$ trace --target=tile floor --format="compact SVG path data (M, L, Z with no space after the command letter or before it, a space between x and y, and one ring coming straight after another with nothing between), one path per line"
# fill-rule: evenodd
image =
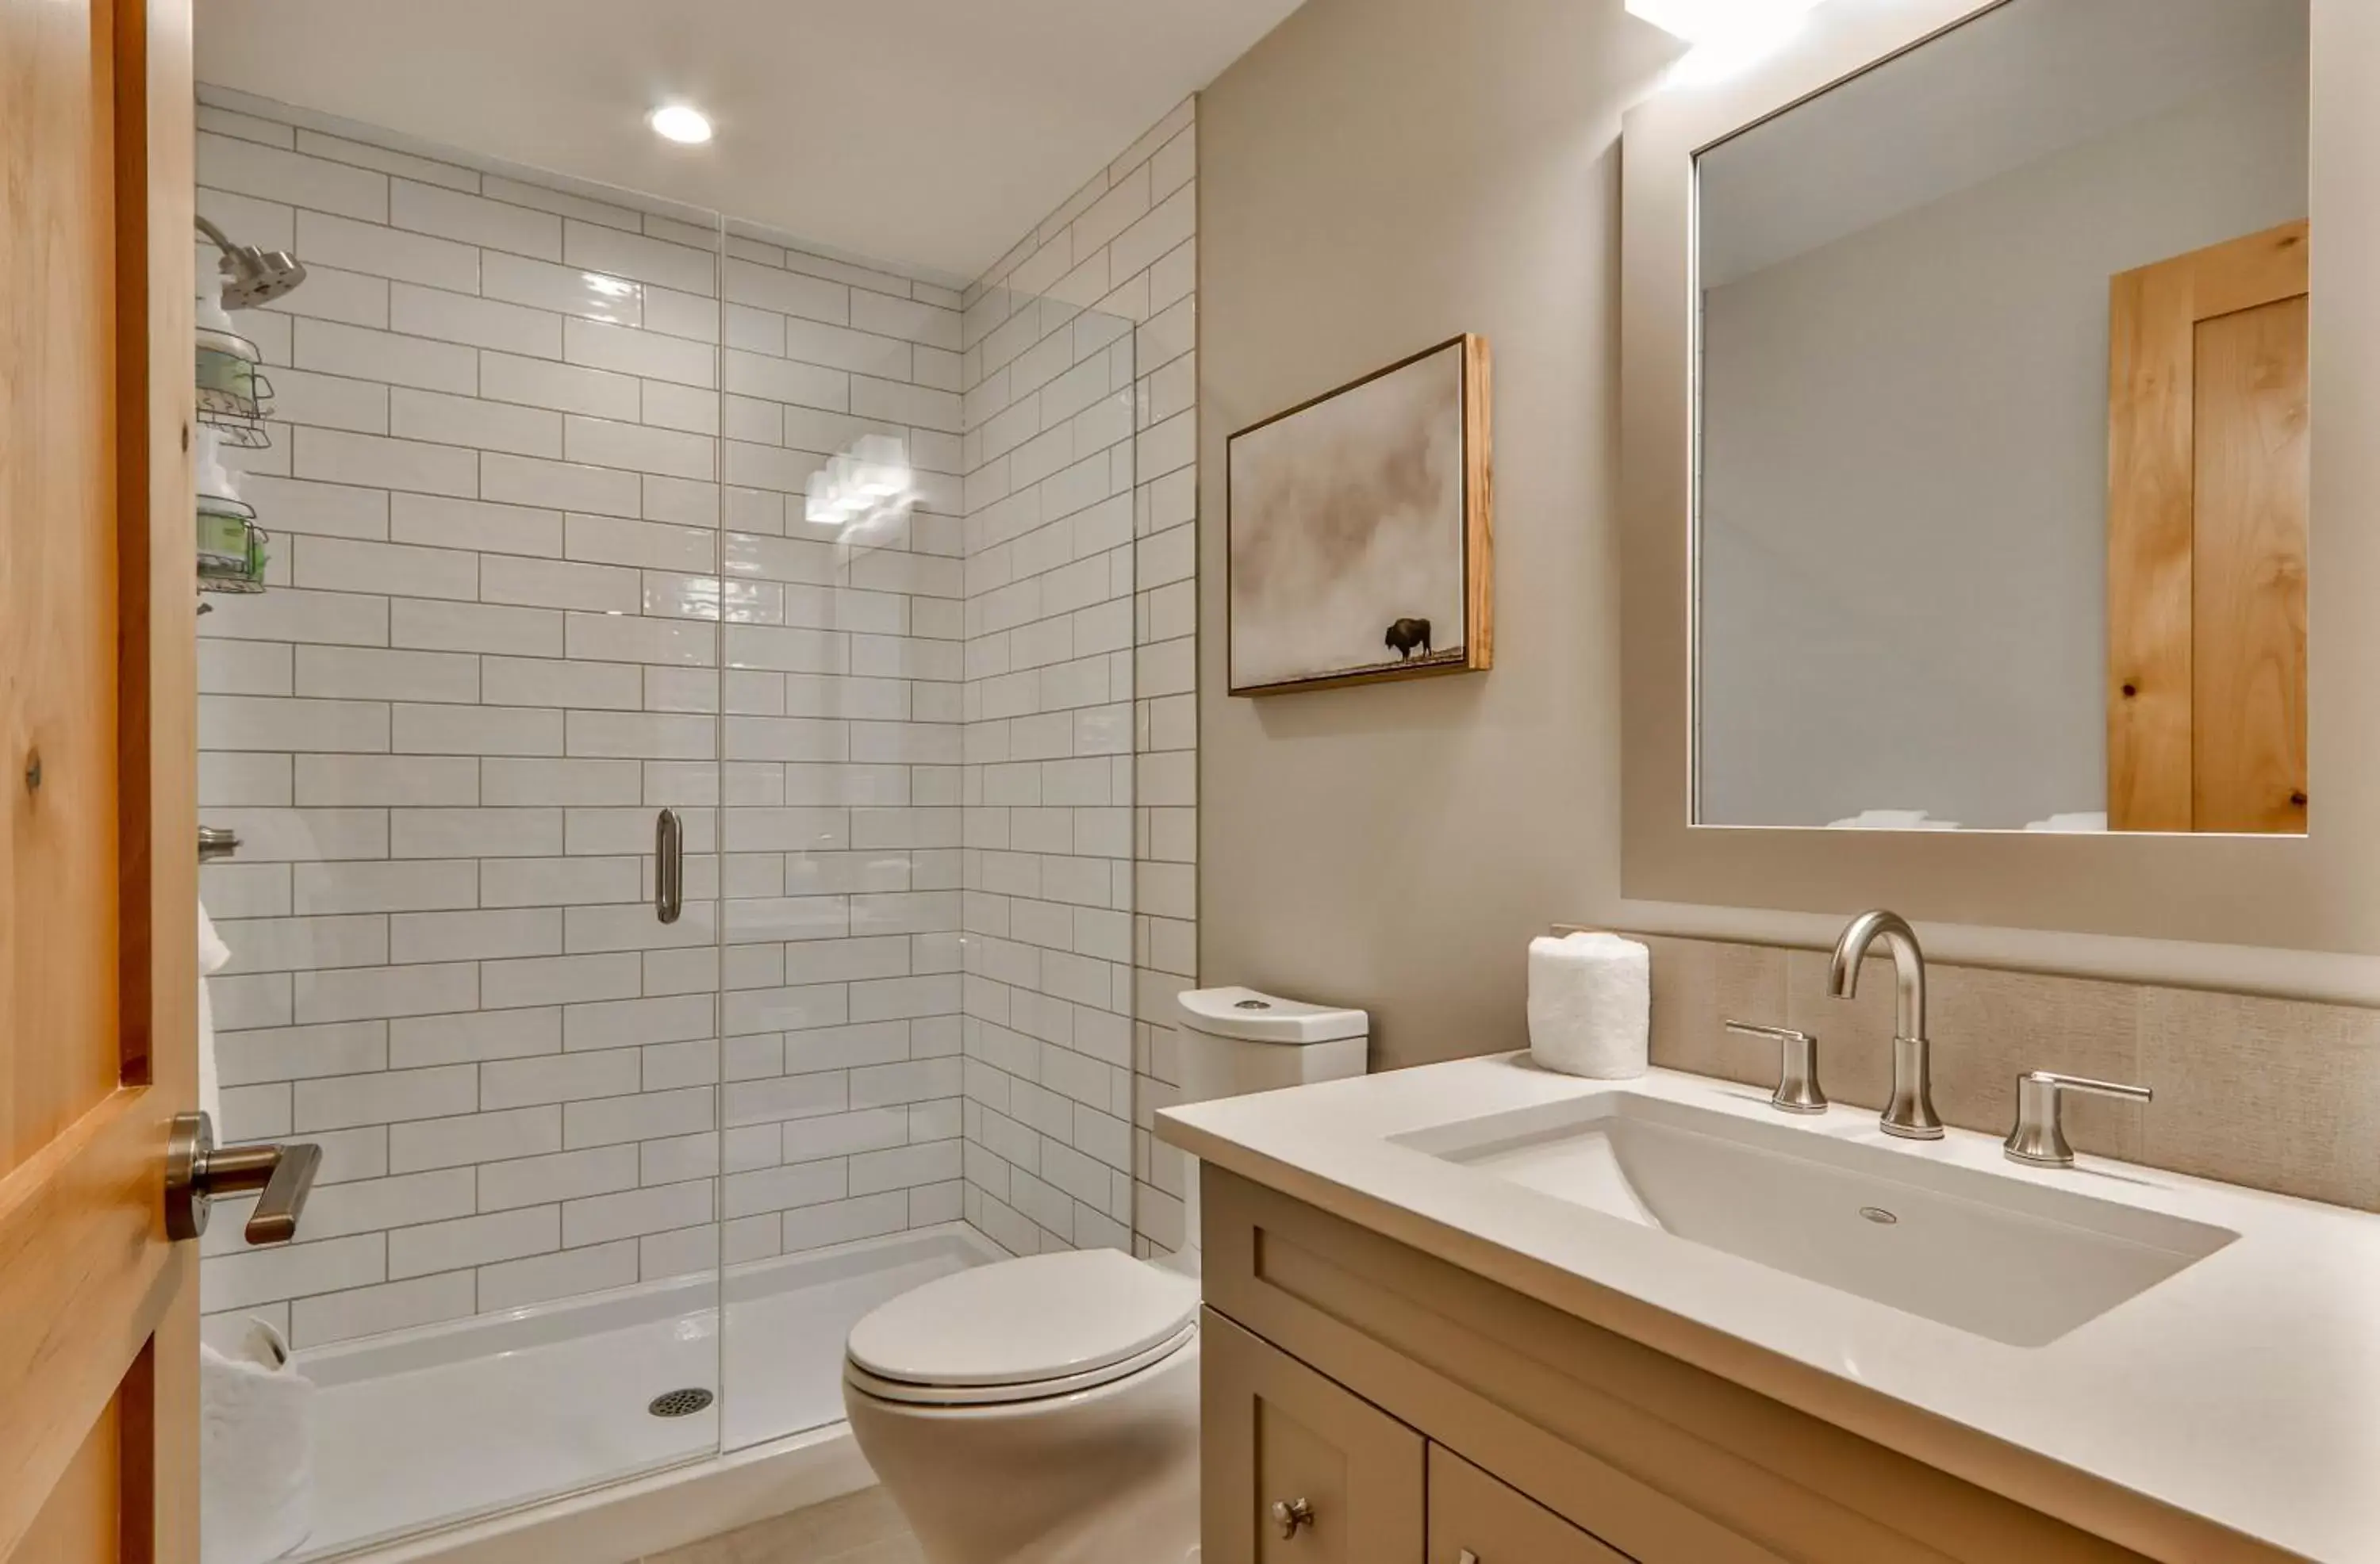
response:
M824 1504L648 1558L641 1564L925 1564L924 1556L890 1498L880 1487L867 1489Z

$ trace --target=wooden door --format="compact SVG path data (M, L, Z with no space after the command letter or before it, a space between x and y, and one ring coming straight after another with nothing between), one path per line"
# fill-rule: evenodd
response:
M1427 1450L1428 1564L1632 1564L1628 1558L1439 1445L1431 1445Z
M2302 833L2307 822L2306 656L2309 225L2301 221L2117 276L2111 285L2108 744L2109 826L2119 830Z
M162 1187L168 1121L195 1100L194 537L187 446L192 398L191 101L188 0L0 0L0 1558L30 1564L180 1563L197 1558L197 1252L164 1232Z
M1201 1330L1202 1546L1205 1564L1420 1564L1424 1544L1424 1443L1419 1434L1208 1309Z

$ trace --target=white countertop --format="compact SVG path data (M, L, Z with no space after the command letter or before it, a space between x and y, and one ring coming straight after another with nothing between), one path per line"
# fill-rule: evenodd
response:
M2068 1170L2031 1170L2006 1160L1995 1137L1954 1130L1940 1143L1909 1143L1883 1135L1872 1111L1840 1106L1806 1120L1776 1113L1748 1087L1663 1071L1617 1084L1552 1075L1517 1056L1492 1056L1174 1109L1159 1114L1159 1137L1206 1160L1889 1445L1937 1419L2040 1459L2045 1478L2062 1466L2117 1491L2326 1564L2380 1561L2380 1217L2087 1157ZM2230 1229L2239 1241L2044 1347L2012 1347L1596 1211L1388 1140L1432 1126L1614 1090L1633 1092ZM1959 1441L1927 1438L1925 1460L2054 1514L2072 1482L2015 1483L1984 1440L1973 1470L1961 1470ZM1701 1352L1694 1343L1727 1339L1761 1350ZM1704 1329L1664 1332L1665 1318Z

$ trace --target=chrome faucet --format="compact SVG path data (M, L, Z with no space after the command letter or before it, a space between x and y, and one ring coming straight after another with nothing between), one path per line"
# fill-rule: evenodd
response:
M1932 1140L1943 1137L1944 1129L1930 1099L1930 1046L1925 1034L1925 987L1924 956L1912 927L1897 913L1875 909L1858 915L1844 931L1834 952L1829 971L1829 993L1836 998L1850 999L1856 995L1861 966L1872 943L1880 938L1886 942L1895 964L1897 990L1896 1032L1892 1046L1892 1082L1889 1101L1881 1117L1881 1127L1887 1134L1911 1139Z

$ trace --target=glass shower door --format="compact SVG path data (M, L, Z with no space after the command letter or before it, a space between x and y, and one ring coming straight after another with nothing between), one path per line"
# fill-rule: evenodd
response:
M206 1383L265 1387L202 1452L209 1558L319 1557L717 1451L717 1396L720 224L710 214L407 149L360 125L333 134L251 103L200 112L199 209L239 243L291 250L310 270L296 292L230 321L261 359L272 400L251 430L205 441L200 485L231 491L272 537L261 593L210 595L200 642L202 821L238 835L237 854L201 870L201 893L226 953L210 982L219 1139L319 1144L323 1168L292 1244L246 1246L241 1202L221 1203L201 1245ZM310 1449L311 1483L278 1495L242 1486L238 1446L294 1438ZM681 905L658 905L665 809L684 828Z

